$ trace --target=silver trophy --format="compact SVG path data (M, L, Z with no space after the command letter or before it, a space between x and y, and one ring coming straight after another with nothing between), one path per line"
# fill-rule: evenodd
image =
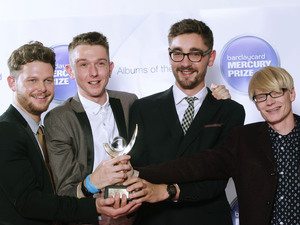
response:
M136 127L135 129L132 137L128 145L125 144L127 144L125 139L124 138L119 136L114 138L110 144L106 143L103 144L105 151L113 158L124 155L128 154L132 149L136 140L136 139L138 132L138 126L136 123ZM127 197L128 200L129 198L129 194L127 190L125 189L128 187L120 184L116 184L114 185L110 185L106 187L105 188L105 192L104 197L107 198L112 195L113 196L115 196L115 193L119 192L120 194L120 199L124 193Z

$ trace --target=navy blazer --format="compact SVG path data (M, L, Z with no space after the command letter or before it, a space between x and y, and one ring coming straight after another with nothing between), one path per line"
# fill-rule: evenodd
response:
M201 151L208 148L213 148L220 145L228 134L232 127L243 124L245 115L243 106L231 100L216 100L208 88L208 93L202 104L189 129L184 136L182 129L176 110L173 95L172 88L165 91L139 100L134 103L130 114L131 132L137 122L139 126L139 131L135 146L131 153L132 157L131 162L133 166L143 166L165 162ZM144 204L138 214L137 224L166 224L179 225L186 224L209 225L232 224L230 213L230 208L225 194L225 190L227 183L227 179L222 180L212 180L203 182L185 183L178 184L181 191L179 201L175 203L171 202L164 202L148 205ZM171 167L166 170L171 172Z
M6 112L0 116L0 210L0 224L19 225L36 225L51 224L53 220L66 221L80 221L98 224L98 217L94 199L79 199L68 197L64 197L54 196L49 175L45 165L43 157L36 139L31 129L26 121L18 111L11 105Z

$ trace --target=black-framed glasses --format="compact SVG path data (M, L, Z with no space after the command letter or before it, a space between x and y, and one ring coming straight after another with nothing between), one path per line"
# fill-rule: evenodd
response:
M169 54L171 59L175 62L179 62L183 61L183 60L186 55L191 62L200 62L203 56L207 55L208 54L213 50L211 49L210 49L204 52L200 51L197 51L186 53L181 52L177 51L172 51L170 48L169 50Z
M267 97L268 95L272 97L272 98L276 98L280 97L284 95L284 92L288 90L287 88L281 88L281 90L277 92L278 91L274 91L267 93L260 94L253 96L253 100L257 103L263 102L267 100Z

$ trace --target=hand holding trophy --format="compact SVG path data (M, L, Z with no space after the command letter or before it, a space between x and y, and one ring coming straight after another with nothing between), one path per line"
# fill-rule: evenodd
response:
M138 132L138 126L136 123L136 127L135 129L132 137L128 145L125 144L127 144L125 139L124 138L119 136L114 138L111 144L105 143L103 145L106 152L113 158L124 155L128 154L132 149L134 145ZM114 198L115 194L115 193L119 192L121 198L124 193L127 197L127 199L129 198L129 194L127 190L125 189L128 187L121 184L116 184L114 185L110 185L106 187L105 188L105 192L104 197L107 198L112 195Z

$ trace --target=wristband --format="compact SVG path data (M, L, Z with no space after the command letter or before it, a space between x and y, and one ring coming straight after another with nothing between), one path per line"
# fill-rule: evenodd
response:
M84 181L82 181L81 186L81 190L85 197L93 198L91 197L93 197L93 193L89 192L85 186L84 183Z
M89 174L86 178L86 187L88 191L94 194L99 192L99 190L90 183L89 179L90 175Z

